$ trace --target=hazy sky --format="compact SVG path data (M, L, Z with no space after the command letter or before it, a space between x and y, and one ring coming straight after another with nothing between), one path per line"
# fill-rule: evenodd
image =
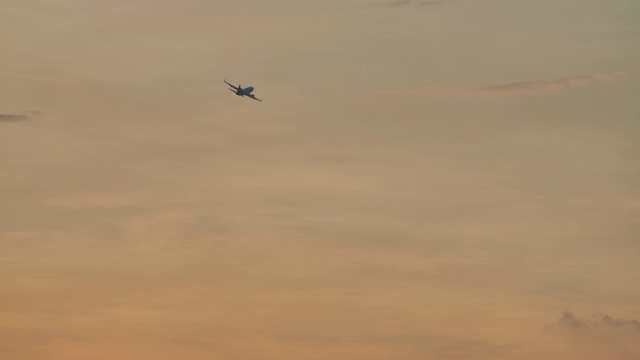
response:
M640 4L639 0L445 0L441 1L269 0L0 0L0 357L4 360L230 360L356 360L637 360L640 356ZM254 88L262 103L232 95L224 80Z

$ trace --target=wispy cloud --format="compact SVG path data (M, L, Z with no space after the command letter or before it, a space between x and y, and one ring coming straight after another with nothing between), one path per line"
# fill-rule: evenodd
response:
M275 336L289 341L311 344L337 345L354 344L374 344L390 346L403 346L407 348L412 348L419 354L431 354L434 358L447 359L484 355L492 358L504 356L518 347L512 346L497 345L486 341L433 334L400 333L390 334L372 334L352 336L344 335L289 333L276 333Z
M613 358L623 360L640 359L640 320L625 318L617 318L610 315L597 315L587 318L579 317L571 312L565 312L559 320L549 329L556 335L570 342L576 353L583 359L592 359Z
M612 73L602 73L583 76L577 76L549 80L509 83L510 84L481 87L429 87L391 90L389 93L433 96L456 97L500 96L515 95L538 95L558 92L565 88L570 87L584 86L594 81L598 81L606 83L613 83L622 81L628 78L630 74L623 72L616 72Z
M575 330L582 330L586 328L587 326L585 322L577 318L572 312L566 311L563 315L558 321L559 324L564 327Z
M425 6L442 4L446 0L424 0L420 1L410 0L394 0L396 1L391 1L375 3L369 4L364 7L366 8L377 9L392 9L405 7L410 6Z
M163 196L159 198L139 195L92 192L82 192L64 196L53 196L45 199L45 206L74 209L86 209L95 208L110 209L136 207L185 207L197 205L200 200L199 194L193 193L187 193L168 195Z
M571 312L565 312L559 321L559 322L563 327L575 330L616 330L620 331L637 332L640 336L640 321L635 319L626 319L616 318L608 314L595 316L591 319L581 319L577 317Z
M133 206L136 202L136 198L129 196L95 193L83 193L73 197L67 197L59 196L51 197L46 200L46 205L50 206L72 208L117 208Z
M38 112L36 111L28 111L26 112L10 114L0 114L0 122L12 122L29 120L30 119L34 116L38 114Z

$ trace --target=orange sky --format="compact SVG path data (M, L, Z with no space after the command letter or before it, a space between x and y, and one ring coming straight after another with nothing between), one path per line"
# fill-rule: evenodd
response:
M518 0L368 1L6 0L0 2L0 323L0 358L4 360L334 359L455 360L635 360L640 358L640 201L639 142L640 4L635 0ZM229 94L222 80L253 87L261 103Z

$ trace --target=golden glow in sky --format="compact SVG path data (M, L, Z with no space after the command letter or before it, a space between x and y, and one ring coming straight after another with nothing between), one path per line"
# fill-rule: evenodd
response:
M228 360L232 359L557 360L640 359L640 80L640 3L636 0L454 0L428 1L282 0L266 1L208 0L2 0L0 6L0 360ZM254 88L261 102L232 95L222 80Z

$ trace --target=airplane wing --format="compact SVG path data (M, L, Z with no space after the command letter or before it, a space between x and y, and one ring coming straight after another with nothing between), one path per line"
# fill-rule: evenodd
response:
M250 95L246 95L253 99L258 101L262 101L262 100L257 98L252 94L248 94Z
M238 89L239 88L235 86L225 81L227 80L225 78L224 82L233 88L237 91Z

